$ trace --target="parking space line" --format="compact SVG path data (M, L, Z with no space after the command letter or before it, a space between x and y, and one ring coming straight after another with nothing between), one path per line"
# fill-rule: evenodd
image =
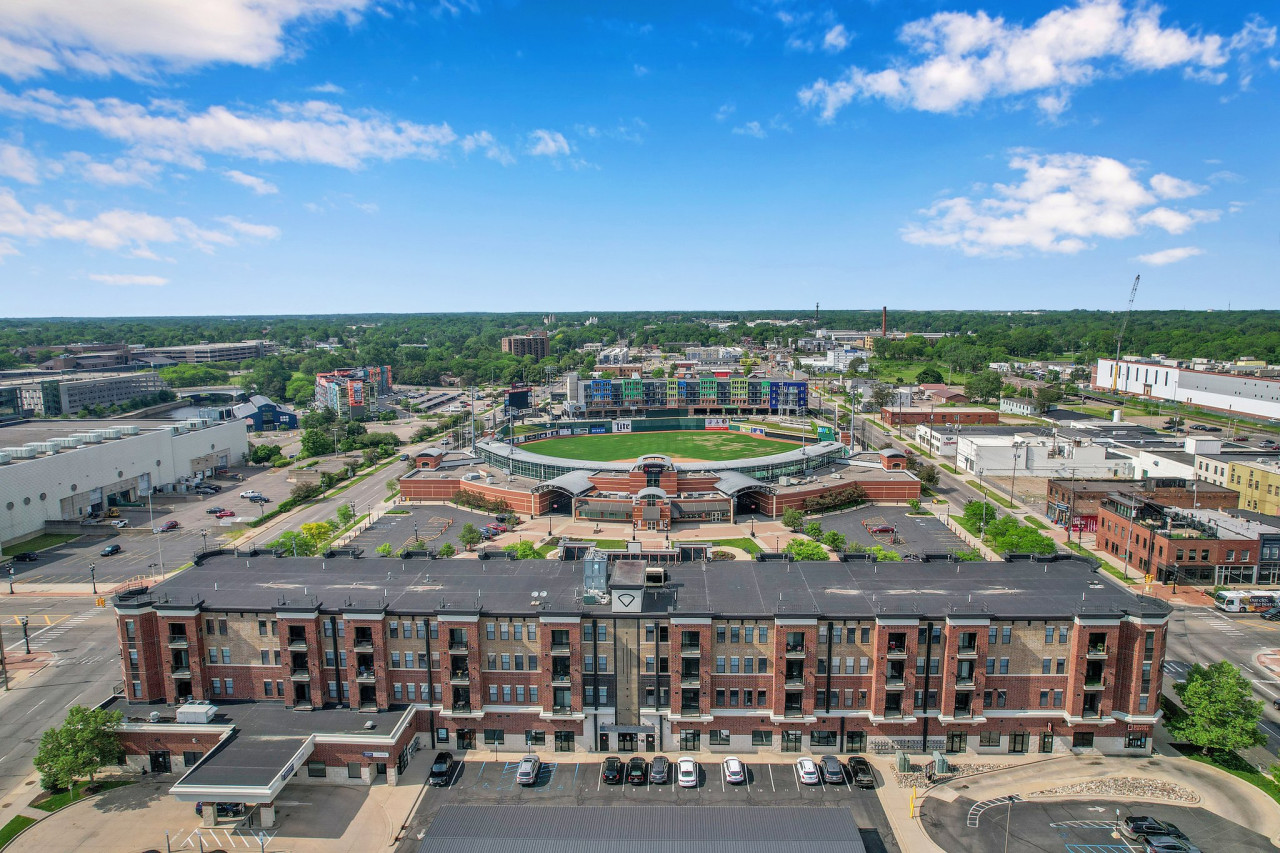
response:
M793 772L797 785L798 792L803 793L804 786L801 782L799 774L797 765L793 763L791 766L793 770Z
M770 779L771 789L776 793L777 789L774 780L772 772L772 764L767 765Z
M720 779L723 793L726 789L725 771L722 764L720 770Z

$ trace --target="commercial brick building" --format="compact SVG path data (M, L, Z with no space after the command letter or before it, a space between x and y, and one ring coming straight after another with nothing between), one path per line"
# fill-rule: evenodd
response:
M1175 477L1150 477L1136 480L1056 478L1047 480L1045 516L1056 524L1065 527L1072 518L1072 530L1094 532L1098 525L1098 514L1103 500L1112 492L1142 497L1166 506L1225 510L1235 508L1239 496L1228 488L1201 481Z
M956 424L967 425L984 424L993 425L999 423L999 412L981 407L892 407L886 406L881 408L880 415L882 422L888 426L928 424Z
M664 569L590 555L584 561L409 560L388 569L388 560L218 555L155 586L115 596L128 714L140 727L124 733L126 749L137 758L182 750L184 767L202 768L203 754L181 726L145 722L149 709L197 700L227 705L233 719L264 711L258 736L270 741L272 726L287 725L298 740L263 771L265 799L302 768L315 780L366 782L385 772L391 782L417 748L491 748L519 753L538 745L564 752L779 751L845 752L935 749L953 752L1055 752L1091 747L1110 754L1147 755L1158 709L1169 607L1099 580L1091 564L1072 558L995 563L680 563ZM233 799L196 774L183 779L191 798ZM371 750L349 715L365 711L383 745ZM272 723L271 709L315 710L317 733L305 731L307 714Z

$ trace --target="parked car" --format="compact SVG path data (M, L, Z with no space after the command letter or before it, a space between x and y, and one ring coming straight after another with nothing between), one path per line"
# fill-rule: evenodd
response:
M239 496L241 498L251 498L260 495L259 491L253 490L247 490L241 492Z
M220 802L216 804L216 814L218 818L227 817L238 817L244 815L244 805L240 803L228 803ZM203 803L197 802L195 806L195 812L197 816L202 816L203 808Z
M1269 450L1275 449L1279 446L1276 441L1269 439L1264 439L1259 444L1259 448Z
M399 459L401 461L408 461L409 457L408 454L400 454Z
M657 755L653 759L650 765L650 771L649 775L650 781L655 784L664 784L669 782L670 762L666 756L662 755Z
M220 485L207 481L202 484L202 487L210 490L216 493L221 491L223 487Z
M1280 607L1274 607L1264 611L1260 614L1261 618L1268 621L1280 621Z
M536 783L540 767L540 759L534 755L526 755L519 763L516 773L516 782L521 785L526 787L531 786Z
M259 504L263 504L271 502L271 499L259 494L250 497L248 501Z
M110 522L111 525L117 529L121 529L129 527L129 523L128 520L122 519L118 519Z
M841 784L845 782L844 768L837 756L831 755L823 755L819 761L824 781L828 783Z
M847 765L853 784L860 788L870 789L875 787L875 775L869 762L864 756L856 755L850 757L847 761Z
M109 544L100 551L100 556L105 557L121 553L122 549L120 545L116 544Z
M623 763L621 758L617 756L607 756L602 766L602 781L606 784L617 784L623 782Z
M227 518L235 516L235 512L225 509L215 514L215 518Z
M1203 853L1200 849L1184 838L1180 838L1169 836L1146 836L1142 841L1144 853Z
M869 532L873 534L892 534L896 532L896 528L892 525L883 524L881 525L874 525L868 528Z
M38 556L36 552L21 552L14 555L14 560L18 562L34 562L38 560Z
M1124 818L1120 825L1120 831L1126 838L1135 839L1148 836L1162 836L1178 838L1187 838L1184 834L1174 825L1149 816L1137 815L1131 815Z
M689 756L683 756L678 760L677 767L677 777L679 786L686 788L696 788L698 784L699 772L699 766L695 759Z
M508 532L509 527L505 524L499 523L494 523L487 526L495 530L500 533Z
M725 777L725 781L729 784L743 784L747 779L745 766L739 758L731 756L724 759L723 766Z
M635 785L645 784L648 777L648 764L644 758L640 756L634 756L628 761L626 776L628 782Z
M821 779L817 765L810 757L802 757L797 760L796 765L797 770L801 783L807 785L820 785Z
M202 496L211 496L215 494L214 490L207 488L203 487L199 487L193 490L194 494Z
M1198 431L1208 431L1209 428L1203 424L1194 424L1190 426L1190 429Z
M223 507L219 506L214 506L208 508L205 510L206 514L214 515L225 511Z
M179 529L180 525L178 521L174 520L169 520L159 527L160 532L166 532Z
M448 785L453 773L455 765L455 760L451 752L441 751L436 756L431 766L429 774L429 782L430 786L442 787Z

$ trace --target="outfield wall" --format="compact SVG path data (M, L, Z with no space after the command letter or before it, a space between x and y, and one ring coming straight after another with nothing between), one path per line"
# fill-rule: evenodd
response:
M605 420L563 421L549 425L547 429L516 435L513 442L517 445L538 440L576 436L648 432L689 431L736 432L765 438L786 440L799 443L800 436L795 433L771 429L747 423L747 419L722 417L659 417ZM505 440L508 435L508 426L504 425L497 430L497 434Z

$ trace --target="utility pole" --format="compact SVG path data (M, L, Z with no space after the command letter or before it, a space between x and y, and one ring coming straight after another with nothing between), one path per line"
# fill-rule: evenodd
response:
M4 645L2 627L0 627L0 679L3 683L5 692L9 692L10 688L9 679L7 671L7 666L4 653Z

